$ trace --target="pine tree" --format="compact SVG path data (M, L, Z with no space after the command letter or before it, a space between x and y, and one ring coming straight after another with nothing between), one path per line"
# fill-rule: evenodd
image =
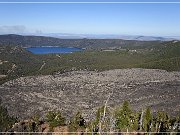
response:
M144 129L146 132L150 132L151 128L152 121L153 117L151 111L152 110L148 107L145 112L144 116L144 120L143 124L144 122L143 126L144 124Z
M127 132L130 127L131 121L131 116L132 112L129 105L128 101L124 101L122 108L120 108L120 109L116 111L116 127L121 130L127 130Z
M156 124L158 124L156 126L157 132L166 132L167 131L169 126L170 126L170 118L166 112L162 112L158 111L156 120L157 120Z
M139 123L140 113L136 112L132 114L131 115L131 125L130 125L132 130L135 131L137 131L139 127Z
M7 109L0 105L0 132L6 131L11 128L14 123L17 122L17 119L14 118L9 116L8 113Z

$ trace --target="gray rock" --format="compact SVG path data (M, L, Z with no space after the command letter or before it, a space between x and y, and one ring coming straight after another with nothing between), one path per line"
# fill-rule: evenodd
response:
M0 86L0 97L3 103L7 108L10 115L17 116L21 119L28 118L32 116L36 113L44 114L50 110L60 110L68 117L72 116L72 114L78 111L82 112L87 120L93 117L97 108L103 105L105 101L108 97L109 93L113 92L108 103L108 107L114 107L122 104L124 100L128 100L132 106L132 109L139 110L148 106L152 107L153 111L162 110L166 111L172 115L179 113L180 107L180 72L168 72L163 70L147 69L115 69L117 70L112 70L100 72L90 71L74 71L61 74L57 74L53 76L49 75L43 76L35 76L23 77L7 82Z

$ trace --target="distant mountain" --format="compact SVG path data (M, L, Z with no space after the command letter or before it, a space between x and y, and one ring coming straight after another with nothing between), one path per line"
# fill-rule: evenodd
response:
M171 41L176 39L172 38L168 38L160 37L146 36L138 36L134 38L136 39L134 40L145 41L158 41L156 40L163 41Z
M66 39L81 39L85 38L90 39L115 39L130 40L147 41L168 41L177 40L179 39L180 41L180 37L163 37L149 36L133 35L120 35L104 34L76 34L60 33L49 33L45 34L35 34L38 36L47 36L59 38Z
M43 36L30 36L26 35L26 36L10 34L8 35L0 35L0 45L16 45L25 47L38 46L52 46L71 47L77 47L84 48L89 49L87 48L93 49L97 49L114 47L131 46L147 46L152 44L155 45L160 43L163 41L157 41L153 40L151 41L147 41L139 40L143 38L139 36L138 40L133 40L133 37L131 40L127 38L124 40L116 38L113 39L113 36L111 36L112 38L108 37L104 38L102 36L96 37L96 38L92 36L88 38L77 39L59 38ZM123 38L125 39L125 37Z

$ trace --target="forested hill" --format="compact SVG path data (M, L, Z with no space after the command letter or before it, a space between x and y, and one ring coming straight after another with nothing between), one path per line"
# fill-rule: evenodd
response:
M26 36L10 34L8 35L0 35L0 45L11 45L27 47L34 46L53 46L72 47L77 47L91 49L103 48L112 47L117 47L133 45L134 46L147 46L153 44L155 45L160 43L163 41L143 41L131 40L113 39L61 39L52 37L36 36Z
M106 51L102 49L101 51L94 50L92 51L88 51L78 52L70 54L59 54L37 55L33 54L29 52L23 48L19 46L15 46L1 45L0 48L0 84L8 80L13 78L17 78L23 76L42 74L48 75L57 72L62 72L72 70L95 70L99 71L115 69L130 68L138 68L159 69L163 69L169 71L180 71L180 41L170 41L168 42L163 42L157 45L153 44L146 46L125 46L120 49L116 49L112 51Z

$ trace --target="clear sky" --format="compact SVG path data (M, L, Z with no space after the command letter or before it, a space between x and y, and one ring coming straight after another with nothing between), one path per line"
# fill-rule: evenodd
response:
M105 4L101 3L97 4L93 3L89 4L37 4L4 4L0 3L0 34L15 33L32 33L36 32L51 33L60 33L95 34L110 34L133 35L142 35L165 36L180 36L180 4L143 4ZM5 0L3 2L14 1L24 1L22 0ZM168 0L159 0L159 2L168 2ZM157 2L157 0L147 0L153 2L153 1ZM97 1L97 0L93 0L89 0L90 2ZM109 0L98 0L106 2ZM37 0L40 1L49 1L47 0ZM74 2L78 0L70 0ZM114 2L121 0L113 0ZM136 0L128 0L135 2ZM145 0L138 0L141 1L146 2ZM38 1L36 0L28 0L31 1ZM61 1L59 0L52 0L55 1ZM173 0L179 2L178 0ZM1 3L3 0L0 0Z

